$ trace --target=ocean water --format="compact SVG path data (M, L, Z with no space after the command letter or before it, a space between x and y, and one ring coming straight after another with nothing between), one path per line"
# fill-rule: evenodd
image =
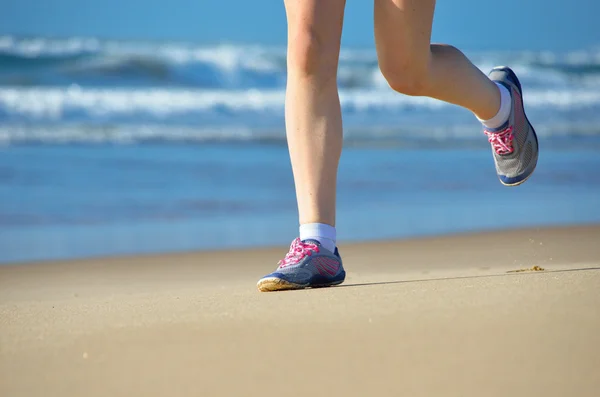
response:
M0 36L0 262L284 244L297 235L297 214L284 130L285 48L226 45L202 46L186 43L104 41L91 38L52 39ZM523 85L527 112L539 135L542 152L538 168L531 180L519 188L505 188L497 182L488 145L472 115L460 108L430 99L401 96L390 91L378 70L374 50L343 49L338 77L345 127L345 149L340 166L338 227L340 239L355 240L390 238L493 229L600 221L600 49L566 52L465 52L486 73L493 65L508 64L517 72Z

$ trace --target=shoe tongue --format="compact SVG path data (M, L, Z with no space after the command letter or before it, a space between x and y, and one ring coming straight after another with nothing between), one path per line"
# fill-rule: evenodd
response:
M509 121L511 120L507 120L505 123L500 126L496 128L487 128L486 126L485 130L491 133L500 133L506 130L509 126Z
M305 239L307 240L302 240L303 243L312 244L316 245L320 247L321 245L322 244L318 241L313 239Z

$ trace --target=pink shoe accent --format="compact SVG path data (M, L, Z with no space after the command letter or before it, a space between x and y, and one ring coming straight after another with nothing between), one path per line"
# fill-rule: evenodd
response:
M302 242L298 237L292 243L288 252L283 260L279 261L279 269L287 266L296 264L302 260L305 257L319 252L319 247L315 244Z
M325 275L334 276L339 271L340 262L334 259L329 258L325 257L318 257L313 259L317 269L321 275Z
M492 132L485 130L484 133L488 136L488 140L497 154L502 155L510 154L514 152L513 141L514 137L513 132L513 126L510 126L505 129L499 132Z

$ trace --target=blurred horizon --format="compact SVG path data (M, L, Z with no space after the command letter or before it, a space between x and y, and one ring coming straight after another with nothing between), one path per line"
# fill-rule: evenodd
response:
M82 3L75 0L49 0L42 3L35 0L8 0L0 17L0 35L67 38L72 37L89 37L131 41L190 42L200 44L215 44L226 43L243 44L286 45L286 22L283 1L259 0L239 3L178 0L167 2L152 0L131 0L125 3L114 0L92 0ZM524 3L518 0L506 0L501 3L458 0L450 3L442 2L437 4L431 41L448 43L467 51L492 50L558 50L596 49L600 44L600 34L596 19L600 12L600 3L584 0L576 0L568 2L533 0ZM349 48L369 48L373 46L373 2L350 2L346 4L345 21L342 46ZM498 15L499 3L510 15Z

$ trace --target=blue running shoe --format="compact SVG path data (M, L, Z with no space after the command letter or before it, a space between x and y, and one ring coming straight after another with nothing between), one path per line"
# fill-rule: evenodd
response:
M512 108L508 121L502 126L496 129L484 129L492 148L497 174L501 183L507 186L518 186L527 180L535 170L538 159L538 140L534 129L527 118L524 110L521 85L515 73L509 67L495 67L489 74L490 79L505 86L511 94L512 100Z
M259 290L264 292L271 291L288 290L331 286L341 284L345 279L345 271L342 265L342 261L337 248L332 252L323 247L318 241L312 240L306 240L302 241L298 238L292 242L289 251L283 260L279 261L276 271L263 277L258 281L257 286Z

